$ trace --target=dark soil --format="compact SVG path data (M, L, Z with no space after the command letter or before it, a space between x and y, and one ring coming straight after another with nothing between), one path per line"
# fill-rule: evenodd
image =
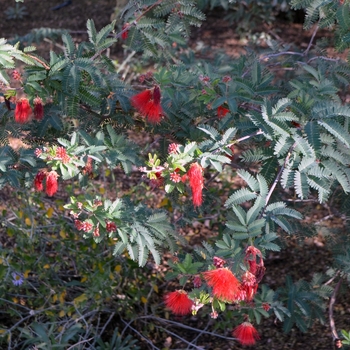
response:
M66 28L76 40L86 40L86 23L87 19L94 19L97 31L109 23L116 4L116 0L73 0L71 4L58 10L51 9L65 1L61 0L42 1L34 0L25 0L24 4L28 13L23 19L7 20L4 11L9 6L14 6L15 1L2 1L2 8L0 12L0 37L10 39L27 34L31 29L44 27L51 28ZM266 260L266 274L262 282L276 288L284 285L286 275L290 274L295 279L304 278L310 281L314 272L325 272L331 265L331 254L326 248L324 237L320 236L301 243L296 239L291 237L286 240L286 247L281 253L271 253ZM293 329L289 334L282 334L282 324L277 320L271 317L257 326L261 339L254 348L259 350L304 349L326 350L333 349L331 333L328 320L325 325L315 324L306 335L302 333L297 329ZM214 17L215 28L210 18L201 28L193 30L194 37L190 40L193 47L200 44L209 45L212 51L223 50L230 55L235 56L245 52L245 42L235 31L234 25ZM304 31L301 24L279 22L270 27L265 24L262 29L281 42L292 43L304 50L307 46L313 31ZM343 291L337 298L334 310L334 314L337 330L344 329L349 330L350 296ZM203 336L197 343L204 345L203 349L221 350L228 349L244 349L235 343L230 343L216 338ZM324 208L310 206L308 208L310 223L321 219L329 214ZM183 332L182 337L189 340L194 338L188 331L172 328L172 331ZM326 226L337 224L340 230L343 226L341 220L334 222L325 220L321 223ZM39 46L46 53L54 44L46 41ZM203 239L209 232L208 228L202 227L200 234ZM318 33L316 38L324 37L325 33ZM172 349L178 348L173 342ZM334 53L329 49L329 55Z

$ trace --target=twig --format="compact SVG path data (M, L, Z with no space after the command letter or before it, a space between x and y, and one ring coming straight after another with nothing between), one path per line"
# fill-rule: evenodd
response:
M30 314L23 318L17 322L10 328L5 331L4 335L10 333L20 324L26 320L39 314L46 311L50 310L54 310L57 308L55 307L50 307L48 308L36 311L31 310Z
M126 65L136 53L136 51L132 51L119 67L117 70L117 74L118 73L123 70Z
M204 348L194 345L193 343L186 340L177 334L169 330L164 328L165 327L158 326L154 326L157 328L162 330L171 335L172 335L188 345L189 346L193 347L195 349L201 350Z
M102 335L104 332L107 326L110 322L113 317L114 317L115 313L114 311L110 316L109 318L103 327L100 333L99 337L102 337Z
M154 345L151 341L144 336L134 328L130 325L134 320L133 320L128 323L122 319L121 320L126 326L122 332L121 335L122 336L124 332L127 328L129 328L137 334L149 344L152 348L153 349L160 350L159 348Z
M271 196L280 179L282 175L282 173L286 166L291 156L293 151L297 145L297 142L295 142L289 149L288 153L285 159L283 164L280 169L270 189L266 197L265 204L265 206L261 214L261 216L262 216L267 206Z
M313 33L309 43L308 46L304 52L304 56L307 56L309 51L311 47L316 34L319 28L319 27L317 24Z
M340 271L337 271L335 275L330 279L326 282L325 281L324 285L328 285L339 275Z
M280 52L278 53L265 55L260 57L260 60L263 60L268 59L272 57L276 57L284 55L293 55L302 56L305 54L301 53L300 53L292 51L283 51L285 52Z
M335 287L330 299L329 308L329 318L330 326L333 338L333 340L337 339L339 338L336 329L333 314L333 307L336 299L336 295L339 289L343 279L341 277Z
M309 63L314 60L317 59L321 59L326 61L330 61L337 62L341 59L339 58L331 58L323 56L316 56L311 58L306 62Z
M91 337L91 338L84 340L82 340L77 343L73 345L66 349L69 350L74 349L76 346L90 341L94 339L94 337Z
M218 171L206 182L205 187L206 187L221 173Z
M227 146L229 147L243 141L252 137L255 136L263 134L263 131L261 130L258 131L253 133L245 136L236 140L234 140L236 141L232 143L228 145Z
M221 335L211 332L200 329L194 328L190 326L188 326L184 324L169 320L168 320L153 316L148 317L151 318L160 322L167 323L169 323L175 326L177 326L186 329L205 334L210 335L214 337L221 338L227 340L231 340L233 341L237 339L235 338L229 337Z
M42 65L43 65L46 70L50 70L50 66L49 66L44 62L35 56L28 54L27 55L27 56L35 60L41 64Z

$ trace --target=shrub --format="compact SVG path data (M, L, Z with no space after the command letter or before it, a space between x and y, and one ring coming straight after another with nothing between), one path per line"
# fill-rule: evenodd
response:
M347 63L321 54L312 34L306 50L287 50L272 40L268 41L269 49L233 59L222 54L211 60L198 59L186 45L192 26L199 26L206 16L192 1L140 1L128 2L116 33L116 21L97 31L92 20L87 21L88 41L77 44L67 31L62 34L63 52L51 52L48 61L36 54L33 45L23 48L0 39L1 118L0 187L15 190L14 209L3 208L2 228L8 242L1 249L0 274L3 280L0 304L10 306L6 314L15 320L2 329L3 343L18 348L32 344L65 348L73 344L100 348L111 346L103 334L108 324L125 327L120 335L110 332L111 342L127 348L137 346L128 333L132 331L148 348L161 339L156 331L169 332L162 325L165 321L160 288L164 275L159 267L166 260L171 269L164 277L168 280L178 279L178 284L163 295L165 306L178 315L197 314L220 320L215 327L230 329L231 335L243 344L254 344L260 337L254 326L264 317L276 316L287 333L295 325L305 333L316 318L324 323L327 300L333 301L341 282L349 280L349 242L346 233L338 233L329 245L335 251L334 264L327 274L315 274L311 280L294 281L287 275L286 286L274 291L262 282L264 275L269 273L264 264L268 253L282 250L283 237L297 233L303 237L315 233L315 228L304 227L302 202L309 200L325 205L331 201L342 203L339 209L348 214L350 189L349 156L350 141L349 126L350 108L343 102L350 71ZM350 5L346 2L315 1L291 1L292 8L306 8L305 27L333 28L336 48L343 50L348 47ZM135 56L146 67L135 80L125 81L105 51L121 40L130 52L128 60ZM187 225L208 219L217 232L200 246L189 247L179 231ZM120 191L122 174L131 183L129 191ZM14 148L7 135L17 138L19 147ZM331 316L333 338L338 336ZM23 73L16 69L19 61L24 65ZM232 178L239 179L239 185L232 185ZM154 68L146 70L151 61ZM142 331L133 327L135 322Z

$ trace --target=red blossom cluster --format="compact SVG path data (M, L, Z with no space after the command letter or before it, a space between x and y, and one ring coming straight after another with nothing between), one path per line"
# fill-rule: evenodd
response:
M13 70L12 74L12 78L17 81L20 81L21 79L21 75L17 70Z
M175 143L171 143L170 145L169 143L168 149L168 153L171 154L177 154L179 150L179 145Z
M39 97L35 98L33 102L34 104L34 110L30 105L28 99L23 97L17 100L15 110L15 121L20 124L24 124L30 121L30 119L34 113L34 119L39 121L43 119L44 113L43 103L41 98Z
M243 323L236 327L233 331L233 336L243 345L253 345L257 342L255 341L260 339L260 337L257 331L254 327L250 322L243 322Z
M51 197L57 192L58 188L58 178L59 176L56 171L53 170L49 172L44 171L40 170L37 174L34 179L34 186L37 191L44 191L44 181L46 178L46 194Z
M219 119L223 119L230 111L230 110L222 106L219 106L217 109L217 115Z
M153 90L146 90L136 95L131 98L131 104L142 116L146 117L147 121L153 124L156 124L160 122L161 118L164 113L162 107L160 103L161 97L161 93L159 87L155 86Z
M130 25L128 24L130 23L125 23L122 28L122 32L121 37L124 41L125 40L128 38L128 29Z
M106 221L106 231L109 232L116 232L117 228L116 224L113 222L108 221L107 223Z
M216 269L207 271L203 273L203 276L208 285L208 286L212 287L212 292L213 296L220 300L227 302L233 302L239 300L240 290L240 282L231 271L227 268L218 268Z
M93 225L90 222L86 221L75 220L74 222L75 226L79 231L81 230L85 232L88 232L92 230L93 229Z
M193 284L194 288L200 288L202 285L202 277L210 289L212 296L221 302L238 303L243 301L248 303L252 301L257 291L258 285L262 278L265 270L263 263L263 259L261 251L253 246L247 246L244 261L250 268L242 274L240 280L233 274L231 270L223 265L227 262L219 257L213 257L213 263L216 268L204 272L200 275L195 275L193 279ZM181 315L186 315L191 313L196 313L197 309L203 306L197 298L191 299L185 290L180 290L169 293L165 296L165 304L174 314ZM233 336L243 345L253 345L259 338L259 334L251 323L247 321L248 316L245 321L233 330ZM264 310L268 311L271 306L267 303L262 303ZM218 317L218 313L214 309L210 316L214 318Z
M92 176L93 172L93 160L92 158L88 156L87 159L85 166L82 171L83 174L85 175Z
M15 109L15 121L20 124L24 124L28 122L30 119L33 113L31 107L27 98L21 98L17 101Z
M193 204L196 208L197 207L201 206L203 200L202 195L202 191L204 186L203 169L198 163L192 163L188 172L187 173L192 193L192 198Z
M65 148L63 147L58 147L56 150L56 158L57 158L62 161L62 163L66 164L67 163L70 161L70 157L67 153Z
M44 113L43 103L41 98L39 97L38 97L33 100L34 105L34 118L39 121L41 121L43 119Z
M171 292L166 295L164 300L165 302L166 307L168 307L174 314L179 315L186 315L190 313L191 313L192 307L194 305L193 301L189 298L187 292L183 290L176 290L178 291Z

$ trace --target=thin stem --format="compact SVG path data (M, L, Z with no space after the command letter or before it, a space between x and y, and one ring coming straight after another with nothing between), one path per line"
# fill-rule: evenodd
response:
M33 59L41 64L46 70L50 70L50 65L49 67L46 63L35 56L28 54L27 55L27 56Z
M229 337L225 336L212 332L207 331L200 329L194 328L190 326L180 323L174 321L168 320L153 316L148 317L163 323L167 323L186 329L201 333L210 335L214 337L221 338L227 340L236 340L236 338Z
M129 324L133 323L131 322L128 323L122 319L121 320L126 326L123 331L121 335L122 337L122 335L127 328L129 328L137 334L138 334L138 336L145 340L152 348L153 349L160 350L159 348L154 345L151 341L144 336Z
M304 56L307 56L310 50L316 34L319 28L319 27L317 24L313 33L309 43L308 46L304 52Z
M28 315L20 320L16 323L10 328L6 330L4 334L6 334L10 333L19 325L26 320L39 314L46 311L50 310L54 310L57 308L55 307L51 307L37 311L35 311L31 310L29 314L30 315Z
M100 333L99 337L101 338L103 333L104 333L105 330L107 326L110 322L114 316L115 314L115 312L113 312L110 316L109 318L103 327Z
M234 140L236 141L232 143L228 145L227 146L229 147L233 145L248 139L255 136L263 134L263 131L261 130L258 131L253 133L240 138L236 140Z
M76 346L90 341L94 339L94 337L91 337L91 338L84 340L82 340L77 343L73 345L66 349L69 350L74 349Z
M160 326L154 326L157 328L162 330L171 335L172 335L188 345L189 346L195 349L201 350L204 348L201 346L197 346L193 344L193 343L186 340L177 334L171 331Z
M283 51L285 52L280 52L278 53L265 55L260 57L260 60L263 60L268 59L272 57L276 57L284 55L291 55L302 56L305 54L301 53L300 53L292 51Z
M293 151L297 145L297 142L295 142L289 149L288 153L285 159L283 164L280 169L270 189L266 197L264 210L262 212L261 216L262 216L269 202L270 198L282 175L283 171L285 168L291 156Z
M329 318L330 326L333 338L333 340L337 339L339 338L336 329L333 314L333 310L334 304L336 300L336 295L339 289L343 279L341 277L335 287L330 299L329 308Z

